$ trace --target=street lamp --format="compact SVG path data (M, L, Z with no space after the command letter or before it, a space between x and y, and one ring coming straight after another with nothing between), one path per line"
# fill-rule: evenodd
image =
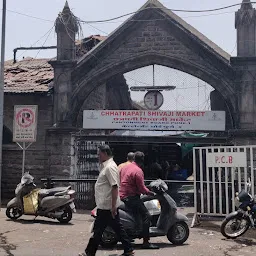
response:
M6 0L3 0L2 19L2 28L1 47L1 62L0 81L0 211L1 209L2 199L1 201L2 195L1 191L2 187L1 185L2 183L2 151L3 131L3 123L4 103L4 71L5 51L5 39L6 19Z

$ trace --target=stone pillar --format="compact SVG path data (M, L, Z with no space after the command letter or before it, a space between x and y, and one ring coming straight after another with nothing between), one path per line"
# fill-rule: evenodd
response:
M76 59L76 55L75 44L76 33L78 32L78 23L76 18L72 12L71 11L67 2L66 3L63 10L58 16L56 20L55 26L55 30L57 34L57 60L72 60Z
M234 68L236 72L236 91L238 99L238 105L239 113L238 113L240 121L240 129L256 129L256 96L255 92L256 78L256 57L236 57L231 59L231 64Z
M53 61L49 63L53 66L54 70L54 119L53 117L55 126L59 127L63 127L72 126L71 109L71 98L72 92L73 86L72 88L71 73L73 68L75 67L76 63L75 61Z
M249 57L256 56L256 39L255 41L256 35L256 11L253 7L250 1L251 0L243 0L243 2L240 9L236 12L235 21L235 26L237 30L237 56L240 57Z
M241 7L236 13L235 22L235 26L237 30L237 57L231 58L231 64L234 69L236 73L236 79L235 87L238 99L238 105L239 113L238 113L240 121L240 128L244 130L252 129L256 129L256 96L255 92L256 78L256 11L251 4L250 0L243 0Z
M78 30L78 25L75 17L72 12L71 12L67 2L66 3L63 10L58 16L56 23L55 28L57 35L57 60L48 62L54 67L54 124L59 127L64 126L62 127L72 126L70 115L71 105L72 86L71 73L74 68L76 64L75 43L75 37Z

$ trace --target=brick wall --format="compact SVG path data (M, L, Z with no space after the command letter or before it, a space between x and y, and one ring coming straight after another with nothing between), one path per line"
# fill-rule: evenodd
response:
M113 65L118 62L127 59L135 58L139 55L145 53L152 53L156 52L160 54L167 55L188 61L192 61L207 68L213 72L219 72L211 62L213 60L209 60L204 57L199 49L195 49L195 46L190 46L186 39L180 32L174 31L170 32L170 27L169 23L161 23L158 21L150 21L146 22L143 22L134 29L124 34L117 36L122 36L118 42L109 43L109 48L108 46L102 57L102 61L98 64L96 68L91 69L87 74L86 79L97 75L100 70L109 65ZM153 19L158 17L150 17Z
M71 136L72 130L55 129L51 129L47 131L47 138L46 142L47 146L47 149L49 153L49 160L48 158L49 166L49 170L47 174L47 176L49 176L53 178L63 178L68 179L73 174L70 172L71 168Z
M2 197L5 199L10 199L15 196L14 191L17 185L20 181L22 170L22 152L19 148L15 146L4 146L3 151L3 164L2 187ZM35 179L35 183L41 187L40 179L45 177L48 171L47 167L48 161L47 152L43 150L32 149L28 149L26 152L25 170L30 172Z
M35 178L36 183L40 185L40 179L46 176L49 171L49 152L45 145L46 137L46 129L52 126L52 96L26 94L20 95L5 95L4 110L4 125L11 131L13 131L13 125L14 105L38 105L38 118L37 141L28 149L26 153L25 170L30 172ZM16 186L20 181L22 169L22 150L14 143L3 146L3 156L2 191L4 200L13 197Z
M71 163L72 143L72 132L77 131L75 130L63 128L53 128L53 95L19 94L13 95L5 95L4 116L4 124L12 133L13 129L13 125L14 105L38 105L38 116L37 141L26 151L25 171L29 171L35 178L36 183L41 187L40 179L48 177L61 178L68 178L74 174L72 174L73 168ZM22 151L15 142L3 146L3 163L2 186L2 192L3 198L7 200L13 197L16 186L20 181L22 169ZM106 85L102 85L93 92L85 102L80 112L78 127L82 128L82 109L98 109L105 108Z
M81 109L80 109L77 121L77 126L78 128L82 128L83 126L83 110L90 109L104 109L106 104L106 85L104 84L100 86L93 91L84 102L84 103Z

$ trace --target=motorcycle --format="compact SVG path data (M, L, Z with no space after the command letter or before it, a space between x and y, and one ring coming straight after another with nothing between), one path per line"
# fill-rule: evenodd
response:
M150 228L150 237L154 237L167 236L168 240L172 243L176 245L180 245L186 242L189 236L188 218L185 216L177 212L177 206L175 202L167 192L168 188L167 184L163 180L158 180L150 183L149 187L157 196L143 196L141 197L144 202L155 200L159 201L161 208L160 214L157 221L156 225ZM122 204L119 208L119 213L120 219L127 233L131 240L136 239L142 239L142 219L134 215L131 210L124 205L126 204ZM101 244L102 248L112 248L119 242L117 237L114 231L109 227L107 227L104 232L102 237ZM94 226L94 222L91 227L91 232L93 232Z
M34 177L27 172L21 179L21 182L17 186L15 190L15 197L7 203L6 216L10 219L15 220L19 218L23 215L30 215L47 217L53 219L57 219L61 223L68 223L72 218L73 212L76 212L74 201L75 191L71 189L71 186L65 187L60 187L49 189L38 189L34 183Z
M248 191L244 190L243 189L240 193L236 192L235 202L236 210L228 215L226 217L222 223L221 226L221 232L223 236L230 239L234 239L241 236L246 233L246 232L249 228L253 228L256 227L256 204L255 200L250 193L251 185L250 179L248 183L247 182Z

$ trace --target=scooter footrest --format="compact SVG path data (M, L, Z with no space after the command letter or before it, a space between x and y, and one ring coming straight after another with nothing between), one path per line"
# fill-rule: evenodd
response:
M150 227L150 233L153 234L163 234L166 232L162 230L161 230L156 227Z

